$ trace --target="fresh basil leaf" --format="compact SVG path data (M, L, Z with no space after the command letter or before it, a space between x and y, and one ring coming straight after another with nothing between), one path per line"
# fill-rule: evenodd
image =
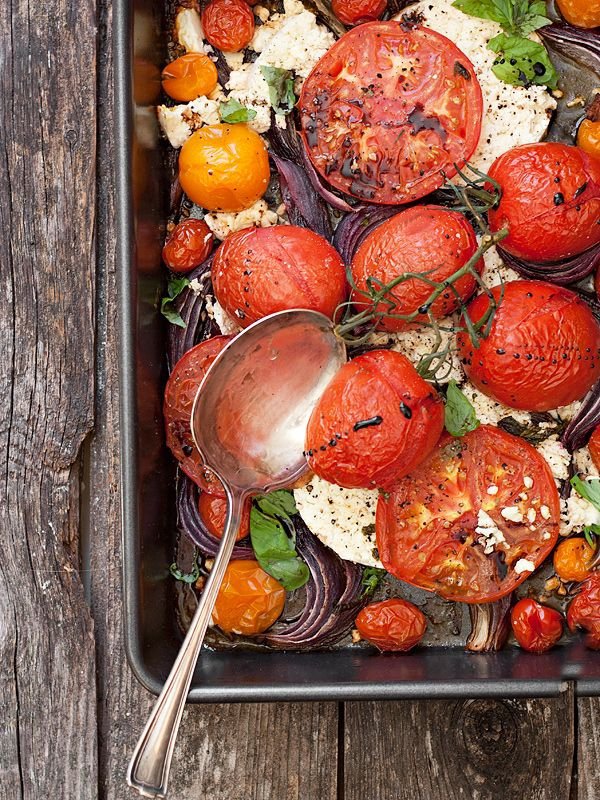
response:
M600 526L598 525L594 524L589 526L585 526L583 531L585 540L591 548L596 548L597 544L596 537L600 536Z
M268 560L260 562L262 568L269 574L276 578L284 587L288 591L292 591L305 585L310 577L307 565L298 557L287 560Z
M529 39L518 36L508 36L504 34L500 34L488 42L489 49L498 54L491 71L500 79L508 84L525 86L533 84L540 85L546 85L550 88L556 88L558 76L544 46Z
M471 431L476 429L480 424L473 406L469 400L459 388L453 379L448 383L445 405L445 426L447 431L453 436L460 437Z
M277 516L287 520L297 513L297 510L292 492L285 490L277 490L266 495L255 498L255 503L261 511L268 515Z
M289 515L296 512L293 496L286 498L291 493L282 491L271 493L255 500L250 512L250 534L252 546L258 562L265 571L281 582L284 588L289 591L298 588L306 583L309 577L309 572L305 563L299 558L295 546L295 533ZM280 517L289 522L286 526L276 517ZM264 509L275 509L274 513L267 513Z
M572 486L580 496L592 504L596 509L600 511L600 479L596 478L583 481L578 476L574 476L570 482Z
M502 3L498 4L492 0L455 0L452 5L464 13L475 17L495 21L502 25L509 24L505 11L502 8Z
M261 65L260 70L268 85L269 91L270 103L276 113L283 114L288 114L293 110L296 100L294 89L294 83L292 73L288 70L275 67Z
M239 123L244 123L253 120L256 116L257 112L253 109L245 108L237 99L229 97L226 102L221 102L220 107L220 116L222 121L230 124Z
M513 35L525 37L536 30L552 22L546 15L546 5L545 0L455 0L452 5L467 14L479 18L491 20L500 24L506 33Z
M160 309L162 315L170 322L180 327L185 328L186 324L175 307L173 302L184 290L189 285L190 281L184 277L179 278L171 278L168 283L167 288L167 295L162 298Z
M361 595L363 597L373 594L375 590L386 574L386 570L374 567L366 567L362 574L361 584L363 588Z

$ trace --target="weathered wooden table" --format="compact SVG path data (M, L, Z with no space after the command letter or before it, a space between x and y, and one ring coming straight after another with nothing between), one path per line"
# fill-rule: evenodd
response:
M106 0L48 0L44 3L10 0L0 7L0 238L1 299L0 390L5 407L0 424L0 446L4 487L0 515L0 800L117 800L131 796L123 783L127 760L153 699L134 680L123 657L121 616L116 341L116 307L112 173L111 9ZM175 800L407 800L504 799L533 800L594 800L600 797L600 700L575 699L571 687L554 700L239 705L192 707L187 711L173 770L171 797ZM81 571L82 555L93 568Z

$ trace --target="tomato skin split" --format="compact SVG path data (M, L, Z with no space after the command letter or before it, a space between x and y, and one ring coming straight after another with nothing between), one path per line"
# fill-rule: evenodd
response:
M400 598L394 598L370 604L361 610L355 621L356 627L362 637L374 645L381 651L407 652L417 645L423 637L427 627L427 620L423 613L413 604Z
M511 611L511 622L513 633L521 648L529 652L539 654L545 652L555 646L563 635L563 617L558 611L529 598L525 598L518 601Z

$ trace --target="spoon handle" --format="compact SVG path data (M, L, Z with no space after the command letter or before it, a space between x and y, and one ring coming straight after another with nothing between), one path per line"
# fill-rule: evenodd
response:
M127 773L127 783L144 797L166 797L170 765L185 704L194 670L222 581L233 549L240 524L245 496L231 493L226 486L228 503L228 514L223 537L212 568L186 636L174 664L135 748Z

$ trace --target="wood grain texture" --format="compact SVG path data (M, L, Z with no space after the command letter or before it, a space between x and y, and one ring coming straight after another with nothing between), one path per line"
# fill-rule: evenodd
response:
M2 554L0 568L0 797L12 800L38 800L45 797L85 800L96 797L96 700L93 628L78 573L79 449L93 423L95 154L95 4L86 0L49 0L45 3L11 0L0 7L0 51L2 55L0 125L0 382L3 410L0 423L0 473L3 484L0 511Z
M575 796L576 800L598 800L600 796L600 698L578 698L577 703L577 779Z
M345 709L344 800L363 800L370 797L380 800L499 800L569 800L574 752L574 699L570 688L557 699L521 700L504 701L481 699L465 701L431 701L384 703L347 703Z

